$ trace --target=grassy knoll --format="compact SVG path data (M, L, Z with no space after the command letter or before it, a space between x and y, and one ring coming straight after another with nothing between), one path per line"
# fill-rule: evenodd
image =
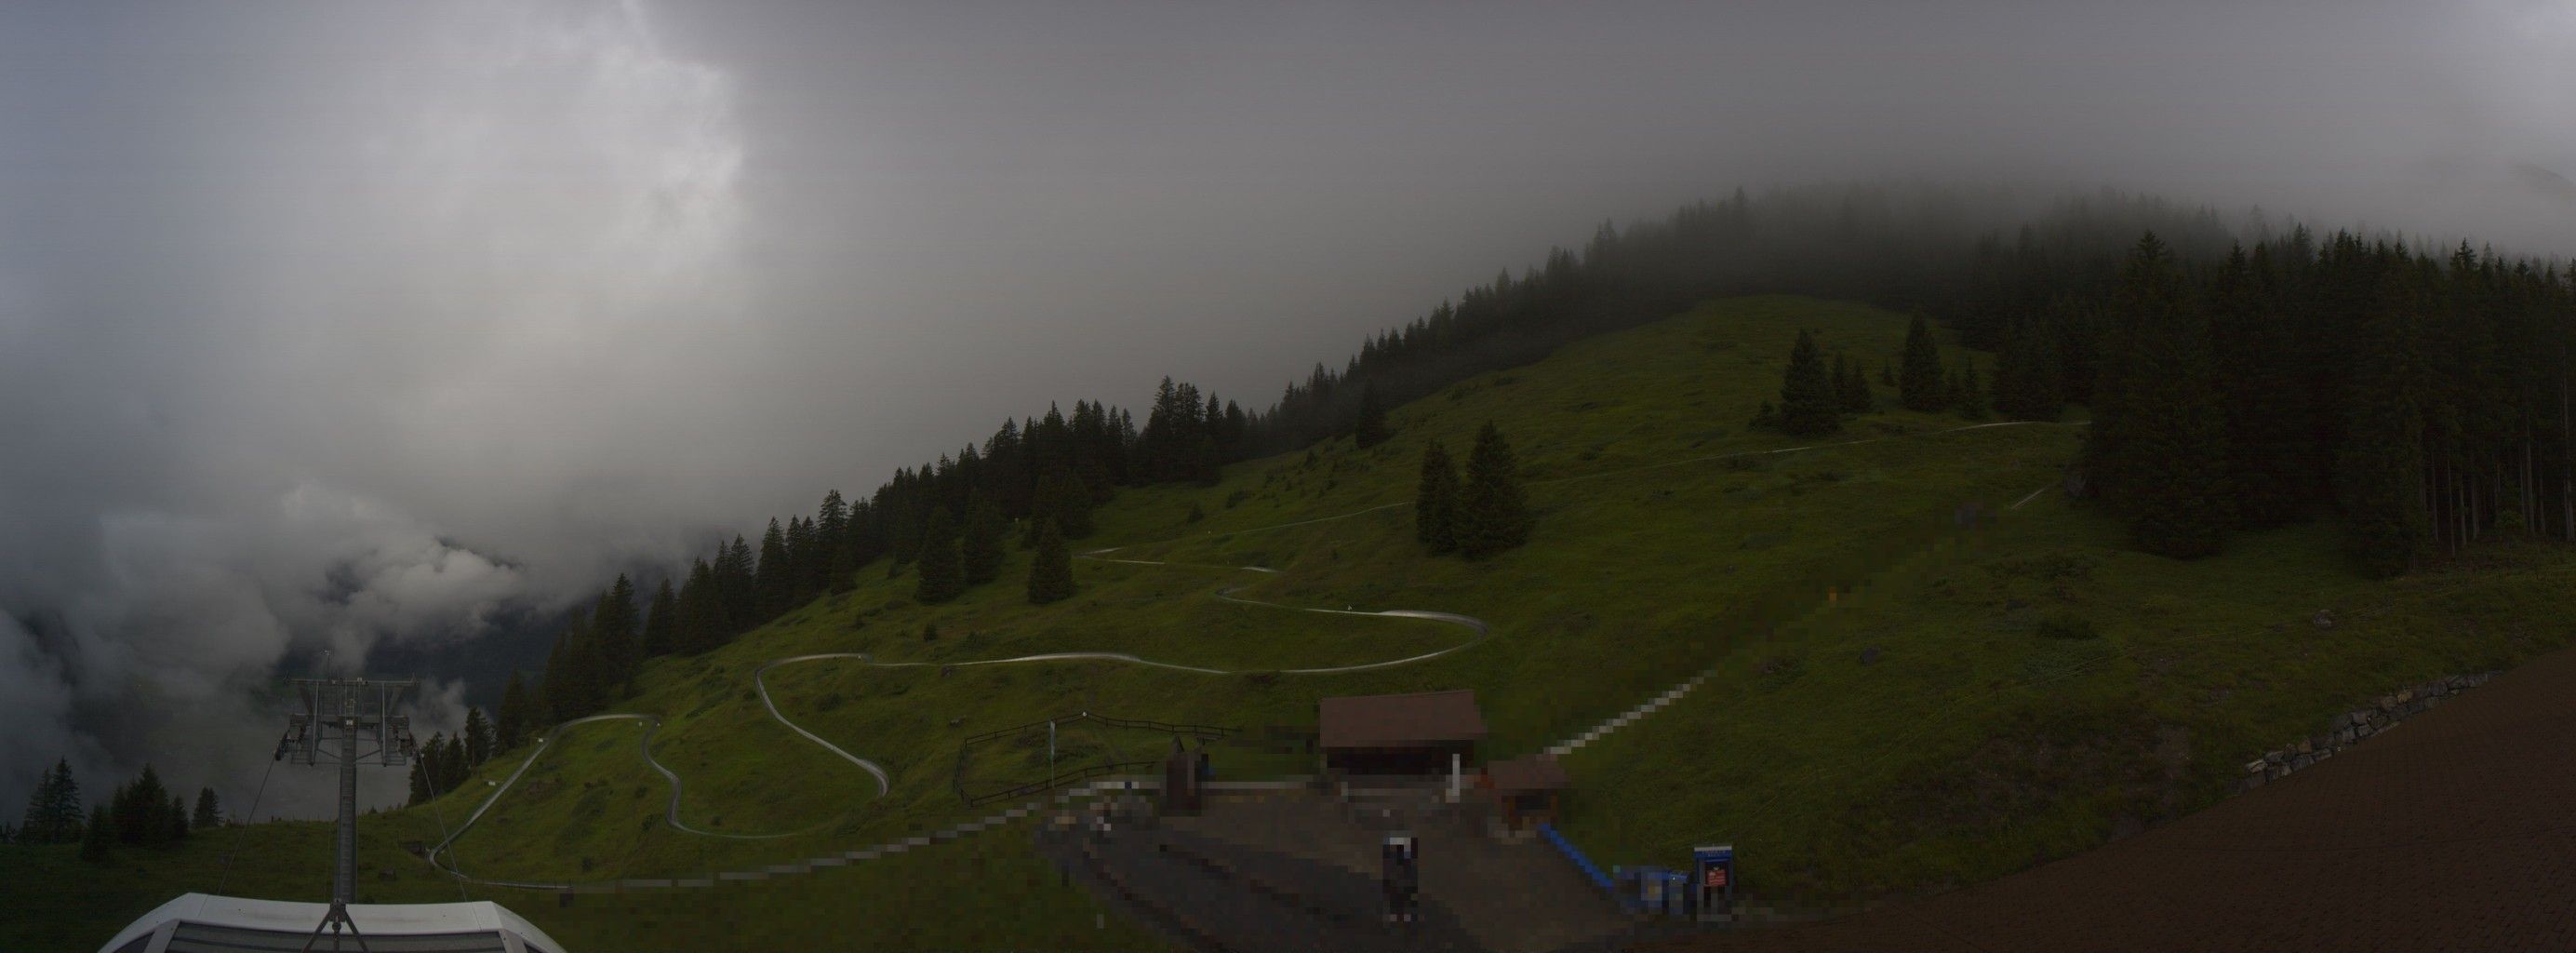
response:
M2349 572L2331 526L2301 525L2237 539L2223 556L2187 563L2127 551L2121 525L2047 495L1972 534L1930 549L1733 657L1695 695L1569 759L1572 775L1587 784L1567 832L1608 861L1679 863L1692 843L1735 842L1747 884L1795 905L1978 883L2185 814L2222 796L2261 751L2328 728L2327 719L2393 689L2447 674L2503 668L2567 643L2566 627L2550 614L2576 596L2576 555L2543 545L2498 545L2473 563L2377 583ZM2322 608L2336 621L2322 630L2310 620Z
M1173 565L1077 560L1078 596L1043 608L1020 598L1028 554L1012 551L1001 580L942 607L916 605L913 576L865 566L855 592L822 598L705 657L653 660L618 709L657 716L654 755L686 779L685 822L747 839L692 836L661 823L669 789L637 756L640 722L570 728L456 849L465 870L484 877L582 880L700 875L826 854L925 832L975 815L953 790L962 737L1075 711L1240 726L1310 724L1317 697L1471 686L1480 692L1497 756L1541 749L1713 665L1721 673L1695 696L1576 755L1570 832L1606 862L1671 861L1693 840L1737 841L1754 887L1814 895L1910 889L1986 878L2209 800L2244 755L2309 730L2350 702L2426 675L2496 666L2551 643L2520 615L2564 596L2571 564L2553 550L2518 554L2495 566L2371 585L2344 572L2325 530L2297 527L2244 541L2219 559L2182 564L2122 551L2117 527L2045 494L2021 509L1963 527L1963 506L1991 515L2055 481L2079 439L2074 425L1968 426L1951 417L1882 410L1821 441L1749 430L1801 327L1873 371L1899 349L1905 320L1864 306L1766 296L1717 302L1665 322L1569 346L1541 364L1476 377L1390 414L1394 440L1363 452L1346 440L1228 468L1218 485L1132 489L1098 512L1099 534L1076 547ZM1055 879L1018 833L1002 832L824 873L694 894L589 897L562 909L540 895L497 895L577 949L687 950L730 925L755 924L783 944L1055 948L1148 943ZM1422 556L1408 510L1422 445L1436 437L1461 454L1488 419L1514 442L1539 520L1530 546L1481 563ZM461 818L527 755L499 756L434 810L394 811L367 827L371 863L399 873L382 891L455 892L389 846ZM1327 676L1266 673L1413 656L1474 638L1465 628L1420 620L1313 614L1292 607L1442 610L1490 620L1491 639L1416 666ZM750 678L767 659L815 652L866 652L898 669L832 659L777 667L767 680L780 708L821 736L887 767L891 791L768 718ZM180 861L131 893L85 900L60 937L100 935L178 889L211 886ZM244 856L236 893L310 898L321 884L319 853L282 849ZM967 783L991 790L1043 773L1043 742L1026 736L978 752ZM1246 673L1208 676L1095 661L943 668L957 662L1066 650L1119 652ZM1143 757L1167 740L1088 727L1059 736L1058 763ZM1219 774L1242 777L1298 771L1298 759L1219 748ZM2093 639L2043 639L2038 622L2072 613L2092 623ZM0 947L79 948L7 927ZM2322 633L2303 622L2318 607L2335 607L2345 623ZM0 893L30 889L0 866Z
M1027 554L1014 552L1000 582L943 607L914 604L911 575L864 567L856 592L820 599L712 654L651 662L622 710L657 715L656 756L687 779L683 820L722 833L789 835L752 841L691 836L660 823L668 788L636 755L640 722L604 722L569 729L455 850L464 870L492 878L578 880L692 875L780 862L908 836L976 815L953 794L958 739L970 733L1076 711L1235 725L1308 724L1321 695L1474 686L1484 695L1497 752L1532 751L1725 656L1935 538L1958 503L2002 504L2052 480L2076 439L2067 427L2007 427L1942 434L1962 421L1896 411L1868 415L1835 441L1875 441L1767 456L1802 443L1742 425L1775 388L1791 340L1802 326L1872 368L1897 351L1903 320L1869 308L1786 297L1725 301L1650 327L1569 347L1542 364L1481 376L1391 414L1396 440L1364 452L1343 441L1230 468L1218 486L1132 490L1099 512L1100 533L1082 546L1121 546L1115 557L1191 563L1166 567L1079 560L1080 595L1056 606L1028 607L1018 594ZM1540 519L1531 547L1482 564L1420 555L1403 504L1409 501L1422 441L1435 436L1461 451L1489 418L1515 441ZM1236 586L1241 597L1294 606L1456 610L1493 621L1490 641L1415 667L1344 675L1200 675L1097 662L886 669L830 660L780 667L768 679L779 705L812 730L889 768L892 792L766 718L750 676L767 659L812 652L869 652L882 661L952 662L1053 651L1112 651L1242 672L1337 665L1411 656L1474 638L1466 628L1424 621L1316 614L1217 598ZM500 756L436 809L393 812L368 827L370 843L436 839L437 816L460 820L527 752ZM997 863L1036 864L1011 834L907 854L902 881L929 889L972 882L963 858L992 852ZM668 949L677 929L634 938L622 924L523 900L523 912L579 948ZM989 924L994 940L1030 945L1091 922L1088 901L1075 896ZM1296 770L1294 760L1220 749L1220 773L1241 776ZM894 920L957 916L945 902L866 907ZM1002 787L1015 766L982 758L969 781ZM879 860L828 876L850 881L896 876ZM815 938L846 935L829 920L791 920ZM254 895L312 896L310 889L244 883ZM319 859L279 854L261 861L283 871ZM1075 738L1097 757L1127 741ZM798 890L794 878L739 891ZM677 918L700 901L677 899L664 908Z

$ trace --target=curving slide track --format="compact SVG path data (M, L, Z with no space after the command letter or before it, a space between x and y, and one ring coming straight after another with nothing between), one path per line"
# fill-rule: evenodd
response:
M770 659L754 671L753 682L758 697L770 717L799 735L872 776L881 796L890 788L890 775L883 766L846 750L793 721L777 708L765 684L765 675L779 666L820 661L846 661L873 668L959 667L1060 662L1106 662L1209 675L1235 675L1249 672L1165 662L1117 652L1071 651L952 662L881 662L864 653L817 653ZM776 839L814 832L830 826L837 818L795 831L759 834L737 834L703 830L682 822L679 811L684 785L683 778L653 758L650 742L661 721L656 716L640 713L610 713L575 719L556 725L539 738L533 751L467 818L424 855L436 867L465 882L497 886L552 888L563 886L474 878L455 868L452 853L444 863L439 856L475 825L568 728L599 722L632 719L646 723L639 745L644 761L671 783L664 821L670 828L694 835L741 840ZM1213 597L1240 604L1327 615L1413 619L1464 627L1475 633L1471 639L1445 648L1400 658L1338 666L1261 671L1285 675L1332 675L1384 669L1426 662L1482 644L1491 637L1491 625L1473 616L1436 610L1401 609L1369 611L1292 606L1237 597L1240 585L1218 588ZM1533 487L1730 459L1786 454L2013 426L2083 426L2082 422L2070 424L2010 421L1971 425L1934 431L1762 450L1700 456L1530 482ZM1081 559L1145 566L1185 566L1276 574L1276 569L1252 566L1217 566L1110 557L1112 553L1153 542L1086 551ZM1412 505L1399 501L1328 516L1232 531L1238 533L1262 532L1337 521Z

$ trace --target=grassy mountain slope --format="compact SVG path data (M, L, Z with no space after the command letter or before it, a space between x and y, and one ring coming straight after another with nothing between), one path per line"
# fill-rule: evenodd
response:
M1716 302L1671 320L1565 347L1543 363L1473 378L1391 413L1394 440L1364 451L1344 440L1228 468L1218 486L1132 489L1098 512L1099 534L1076 547L1161 565L1079 559L1074 600L1032 608L1020 596L1028 555L1014 550L1000 580L944 607L915 605L912 576L865 566L856 592L820 599L708 656L649 662L634 697L612 707L658 717L654 756L686 779L683 820L748 840L690 835L661 823L668 786L639 758L640 722L602 722L568 729L455 849L478 877L587 880L743 869L898 839L978 815L952 789L964 735L1076 711L1230 725L1309 725L1322 695L1475 687L1499 756L1537 751L1712 666L1718 674L1693 696L1574 755L1570 833L1605 862L1675 862L1692 841L1733 840L1755 888L1818 898L1985 879L2208 801L2245 756L2311 730L2355 701L2424 676L2504 665L2563 639L2539 615L2566 597L2576 564L2554 548L2496 552L2491 564L2372 585L2344 571L2327 528L2301 526L2243 540L2219 559L2183 564L2125 552L2117 525L2047 494L2079 440L2073 425L1969 426L1951 417L1882 410L1823 440L1793 440L1743 425L1776 390L1790 342L1801 327L1873 371L1898 351L1904 319L1863 306L1767 296ZM566 909L539 895L480 887L580 949L680 949L719 922L757 922L783 940L886 946L1118 947L1144 941L1046 870L1017 827L818 875L696 893L584 897ZM1410 501L1422 442L1436 437L1461 454L1488 419L1513 440L1539 521L1531 545L1483 563L1423 556L1412 540ZM456 896L390 844L439 839L530 753L496 756L463 791L362 826L386 898ZM328 859L318 838L243 855L235 892L312 897ZM833 659L776 667L766 680L780 708L816 733L889 769L891 791L767 717L750 678L767 659L817 652L867 652L898 670ZM1312 614L1292 607L1458 611L1493 623L1491 639L1417 665L1332 676L1262 673L1410 657L1474 639L1468 629L1424 620ZM1043 773L1043 748L1020 743L979 750L966 783L995 789ZM1059 737L1060 760L1151 757L1164 739L1082 727ZM1096 661L953 667L942 664L1059 651L1108 651L1250 674L1207 675ZM89 904L100 936L195 875L155 872L152 891ZM1227 749L1217 752L1219 773L1240 778L1305 770L1302 760ZM2044 638L2038 622L2079 616L2096 638ZM2329 606L2344 622L2321 632L2304 620Z

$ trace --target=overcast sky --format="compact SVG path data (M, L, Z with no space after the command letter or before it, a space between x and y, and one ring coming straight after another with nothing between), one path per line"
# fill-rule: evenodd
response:
M36 768L68 755L97 790L152 757L176 785L245 797L277 728L249 695L291 650L474 638L513 607L559 607L635 561L678 561L703 534L810 508L828 486L854 492L1055 399L1141 403L1165 373L1259 405L1317 360L1339 364L1365 332L1414 317L1457 289L1621 221L1729 190L1896 176L2051 189L2108 185L2553 255L2575 250L2576 5L2563 2L1450 4L726 3L14 3L0 9L0 811L15 811ZM262 813L310 811L329 788L312 778L275 786Z

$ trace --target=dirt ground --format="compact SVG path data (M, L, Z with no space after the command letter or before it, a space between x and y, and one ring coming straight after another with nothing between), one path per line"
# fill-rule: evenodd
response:
M2576 951L2576 652L2561 652L2504 675L2311 768L2239 795L2179 822L1991 883L1824 924L1697 935L1654 948L1752 953L1812 953L1843 950L2002 953L2074 951Z
M1379 839L1387 828L1402 828L1420 839L1422 899L1445 909L1483 948L1501 953L1539 953L1618 934L1634 925L1628 915L1542 841L1501 842L1486 836L1478 825L1459 818L1411 815L1386 820L1319 795L1288 794L1212 802L1201 816L1165 819L1169 827L1249 848L1308 859L1377 878Z

